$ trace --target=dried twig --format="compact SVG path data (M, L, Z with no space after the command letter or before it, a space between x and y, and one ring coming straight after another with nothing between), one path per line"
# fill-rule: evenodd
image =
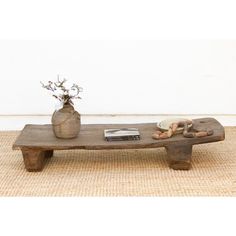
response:
M51 92L53 97L57 99L64 104L67 104L74 105L73 101L71 100L76 99L81 99L80 95L79 97L80 92L82 92L82 88L77 85L78 84L73 84L70 88L66 88L65 83L68 81L64 78L63 77L62 81L58 75L56 82L48 81L47 85L41 82L40 82L43 88L44 88Z

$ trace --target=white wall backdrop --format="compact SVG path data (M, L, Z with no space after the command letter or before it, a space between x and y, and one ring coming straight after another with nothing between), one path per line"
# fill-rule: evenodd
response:
M58 73L73 82L78 82L84 89L81 100L76 103L76 108L83 114L236 114L236 95L235 91L236 79L236 41L213 41L201 40L191 41L187 40L171 41L76 41L30 41L0 41L0 84L1 88L0 97L0 115L27 114L51 114L55 107L55 100L45 91L41 88L40 81L55 80Z

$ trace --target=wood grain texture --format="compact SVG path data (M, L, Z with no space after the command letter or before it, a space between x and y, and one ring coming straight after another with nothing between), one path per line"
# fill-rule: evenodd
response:
M23 148L21 149L25 166L26 169L31 172L36 171L41 171L43 168L45 156L45 152L40 150L32 149Z
M197 119L193 120L192 132L193 131L203 130L208 128L214 131L213 135L200 138L186 138L181 134L175 135L169 139L157 140L152 139L152 133L157 130L156 123L138 124L96 124L82 125L81 130L78 137L74 139L60 139L55 137L51 125L26 125L13 145L13 149L21 149L23 154L25 166L28 171L38 171L42 170L44 163L44 159L53 156L53 150L81 149L92 150L119 149L133 149L152 148L165 147L167 151L169 165L172 169L179 170L188 170L191 166L191 162L192 146L198 144L221 141L225 139L225 134L223 126L216 120L212 118L204 118L202 119ZM140 132L141 138L140 140L132 141L119 141L109 142L104 139L104 129L125 128L132 128L133 127L138 128Z
M36 148L46 150L55 150L78 149L98 150L107 149L128 149L151 148L156 148L178 143L181 144L192 145L204 143L213 142L224 140L225 135L223 126L216 120L212 118L206 118L202 119L195 119L194 122L193 129L200 129L209 128L214 130L214 135L201 138L194 138L190 139L186 138L181 134L172 137L172 138L164 140L153 140L152 135L156 128L156 123L138 124L90 124L81 126L81 130L78 137L74 139L59 139L54 136L51 125L26 125L25 127L13 145L13 149L24 148L24 147L31 148ZM104 140L103 133L104 129L115 128L124 128L127 127L135 127L139 129L141 137L141 139L137 141L122 141L108 142Z
M167 158L169 165L169 167L175 170L189 170L191 167L192 146L192 145L178 145L173 144L166 147L167 154L168 158Z
M25 168L30 172L34 172L43 170L45 158L49 158L53 156L53 150L42 151L42 150L26 148L21 148L22 153L25 166Z

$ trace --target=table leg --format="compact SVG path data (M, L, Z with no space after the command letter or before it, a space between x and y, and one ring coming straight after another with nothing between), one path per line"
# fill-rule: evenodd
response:
M49 151L44 151L45 153L45 158L51 158L53 156L53 152L55 151L51 150L47 150Z
M166 146L166 151L167 151L169 167L175 170L189 170L191 167L191 161L192 149L192 145L183 145L174 144Z
M21 151L22 151L25 167L27 170L28 171L33 172L40 171L42 170L44 166L44 162L45 158L50 157L53 155L53 151L46 151L34 149L22 148Z

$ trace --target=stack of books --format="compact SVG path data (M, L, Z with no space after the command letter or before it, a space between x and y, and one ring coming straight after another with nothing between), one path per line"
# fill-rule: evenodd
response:
M140 140L140 134L138 129L136 128L122 128L120 129L108 129L104 130L104 136L107 141L119 141L136 140Z

